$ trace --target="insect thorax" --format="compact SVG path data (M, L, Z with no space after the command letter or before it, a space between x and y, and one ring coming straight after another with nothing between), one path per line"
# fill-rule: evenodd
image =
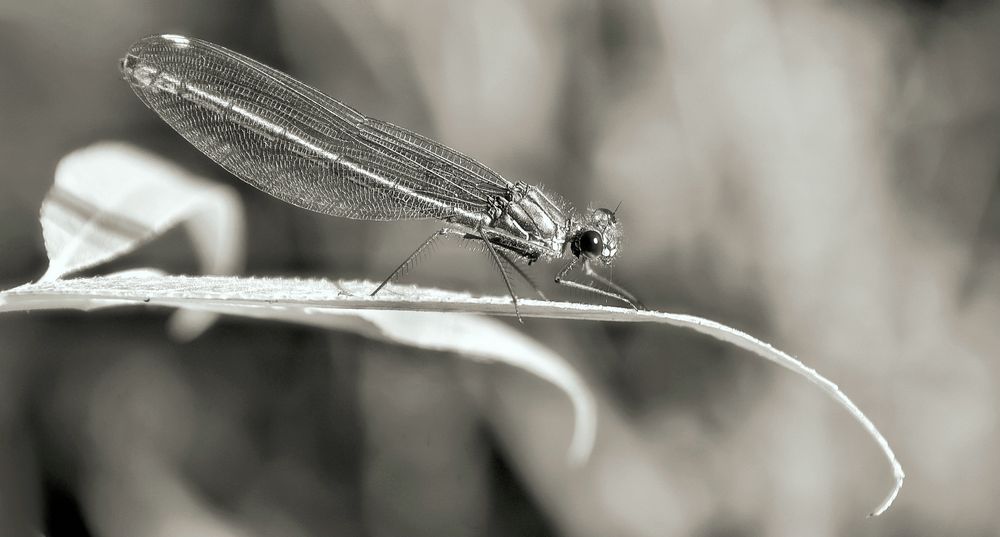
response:
M536 260L540 257L559 256L565 243L569 222L567 210L560 201L554 200L537 187L518 182L512 186L504 196L494 196L487 212L489 218L488 229L498 232L495 242L501 244L532 260ZM503 235L510 235L509 240Z

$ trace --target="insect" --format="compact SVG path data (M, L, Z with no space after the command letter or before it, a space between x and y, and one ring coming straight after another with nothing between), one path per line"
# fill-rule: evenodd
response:
M634 296L593 269L594 262L609 264L618 253L623 234L615 211L600 208L581 215L562 200L524 182L512 182L473 159L404 128L365 115L290 76L216 44L193 38L167 34L146 37L133 44L120 62L121 74L144 104L204 154L242 180L272 196L302 208L334 216L368 220L438 219L445 225L429 237L372 292L372 296L411 267L421 252L441 237L463 238L480 243L496 265L511 296L516 316L521 319L508 268L524 278L543 297L516 261L570 259L555 277L556 283L620 300L638 309L640 305ZM592 283L567 278L578 265Z

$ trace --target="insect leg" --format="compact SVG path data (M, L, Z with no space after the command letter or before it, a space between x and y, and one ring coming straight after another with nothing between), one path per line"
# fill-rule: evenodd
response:
M506 253L501 250L497 250L497 254L527 282L530 287L544 300L548 300L544 293L540 290L532 278ZM462 238L469 240L488 241L479 235L471 234L465 233L467 234L462 234Z
M499 268L505 284L512 299L514 308L515 314L519 322L524 323L519 313L517 297L514 292L502 260L495 247L484 234L481 226L477 228L479 236L484 242L488 250L491 254L495 262Z
M502 250L497 250L497 254L502 259L528 283L543 300L548 300L544 293L538 287L528 274L528 273L521 269L507 253ZM478 235L474 235L470 233L466 233L462 235L463 239L482 241L487 241Z
M601 283L605 285L624 297L627 298L629 303L638 309L645 309L644 305L632 294L619 285L600 274L590 265L590 263L585 261L583 267L586 274Z
M498 251L499 256L510 265L532 288L543 300L549 300L530 277L504 252Z
M635 309L639 311L641 304L633 298L630 299L631 295L626 296L617 292L604 290L597 287L572 280L567 279L565 276L580 260L575 258L555 276L555 282L562 285L573 288L587 291L619 300L627 303ZM584 269L590 276L593 271L588 263L584 262ZM617 289L619 286L613 286Z
M374 296L390 282L410 269L417 260L416 257L438 238L450 232L449 228L444 228L434 233L411 253L376 289L372 292L370 296Z

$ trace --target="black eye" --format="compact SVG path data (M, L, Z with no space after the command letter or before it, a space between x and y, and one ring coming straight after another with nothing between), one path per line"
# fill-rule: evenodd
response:
M594 230L589 230L582 233L579 240L579 247L582 253L592 258L600 256L604 247L602 235L598 232Z

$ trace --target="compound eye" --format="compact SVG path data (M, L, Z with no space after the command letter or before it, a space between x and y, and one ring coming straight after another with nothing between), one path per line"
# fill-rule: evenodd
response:
M589 230L584 232L580 235L579 244L581 252L590 258L595 258L600 256L603 252L604 246L602 235L597 230Z

